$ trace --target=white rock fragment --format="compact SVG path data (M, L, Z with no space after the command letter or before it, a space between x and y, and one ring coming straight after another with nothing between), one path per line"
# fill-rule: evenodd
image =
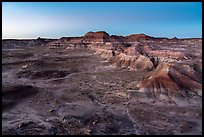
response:
M24 69L28 67L28 66L29 65L25 65L21 67Z

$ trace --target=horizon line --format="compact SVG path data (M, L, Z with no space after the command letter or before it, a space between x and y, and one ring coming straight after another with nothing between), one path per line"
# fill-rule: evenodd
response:
M57 37L53 38L55 37L40 36L34 37L20 38L22 37L16 38L3 38L2 36L2 40L7 39L27 39L25 40L34 39L42 38L47 39L59 39L65 37L83 37L86 33L91 32L95 32L93 33L100 32L104 32L110 35L111 36L121 36L126 37L131 35L140 34L144 34L144 35L156 38L164 38L171 39L175 38L182 39L197 38L202 39L202 35L201 37L180 37L172 36L174 37L160 36L154 36L144 33L132 33L128 35L122 35L110 34L105 31L101 30L97 30L99 31L89 31L87 32L83 35L68 36L62 36L55 38Z

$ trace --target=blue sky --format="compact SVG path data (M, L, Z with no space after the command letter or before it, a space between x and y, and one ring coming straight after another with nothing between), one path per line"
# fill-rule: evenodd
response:
M52 38L58 38L66 36L81 36L90 31L98 31L102 30L105 31L111 35L122 35L126 36L132 34L144 33L151 36L158 37L170 37L168 38L176 37L181 38L198 37L202 37L202 2L83 2L12 2L2 2L2 38L35 38L39 37Z

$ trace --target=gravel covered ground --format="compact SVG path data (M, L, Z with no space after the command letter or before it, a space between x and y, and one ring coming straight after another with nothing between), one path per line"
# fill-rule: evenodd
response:
M202 134L202 105L197 105L189 104L185 102L180 104L173 103L168 100L158 100L146 97L142 94L137 92L136 84L145 77L145 72L131 71L124 68L118 68L107 62L97 55L92 51L85 49L64 49L66 48L51 49L44 47L28 47L20 49L4 49L2 52L2 130L3 134L9 134L13 135L20 134L46 134L50 135L57 134L92 134L97 135L101 134L110 135L120 134L155 135L162 134L166 135L179 134Z

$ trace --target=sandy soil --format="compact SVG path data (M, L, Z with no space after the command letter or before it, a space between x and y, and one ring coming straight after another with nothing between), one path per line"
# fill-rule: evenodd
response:
M123 134L152 135L165 134L163 135L185 134L202 135L202 105L184 105L172 103L168 100L159 100L147 97L141 93L138 93L136 86L139 81L143 79L145 72L135 71L131 71L124 68L119 68L114 66L89 50L85 49L71 49L69 50L64 48L50 49L43 47L28 47L20 49L10 49L2 51L2 130L3 134L9 134L13 135L20 134L40 134L44 135L67 134L73 135L78 134L91 134L98 135L103 134L108 135Z

